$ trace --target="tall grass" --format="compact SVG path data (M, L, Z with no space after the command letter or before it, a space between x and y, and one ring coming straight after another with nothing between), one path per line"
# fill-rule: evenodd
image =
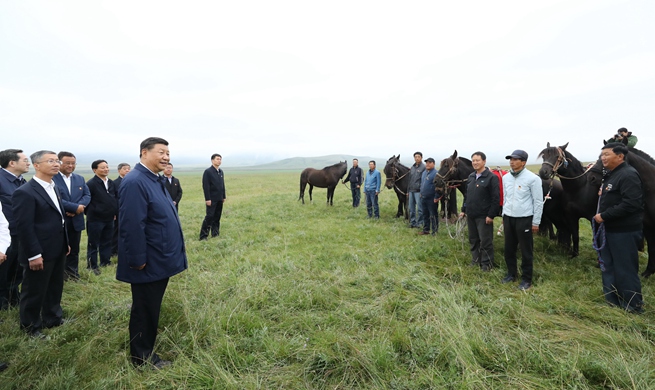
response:
M32 340L19 330L17 309L2 313L0 357L12 364L0 377L0 389L262 389L278 388L499 389L541 389L564 388L595 389L655 389L655 330L653 309L638 317L605 305L586 223L582 230L581 256L571 260L546 238L536 237L534 287L526 293L499 281L504 275L501 238L495 239L497 269L487 274L469 266L468 243L450 239L442 226L438 237L419 236L401 220L395 219L396 197L389 189L380 193L381 220L366 220L365 208L350 208L350 194L341 185L336 191L334 207L325 206L325 189L315 189L313 204L297 203L299 173L233 173L226 172L227 195L220 238L197 241L204 210L199 174L180 175L185 192L180 207L190 266L189 270L171 280L163 304L157 350L162 357L175 361L173 366L160 372L131 368L128 355L129 285L115 281L115 267L105 268L99 278L83 270L81 282L66 282L63 303L66 316L76 321L47 331L50 341ZM643 291L647 303L653 295L653 280L644 280Z

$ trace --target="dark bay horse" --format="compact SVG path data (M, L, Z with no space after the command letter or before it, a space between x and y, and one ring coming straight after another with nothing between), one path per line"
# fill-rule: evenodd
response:
M384 172L386 177L385 186L390 189L393 188L396 193L398 200L398 210L395 218L398 218L404 216L407 220L409 216L407 206L407 195L409 183L409 174L410 168L400 163L400 154L396 157L395 155L389 158L384 168Z
M566 150L568 143L559 147L552 147L547 142L547 147L540 152L537 158L542 157L543 161L539 174L542 180L552 180L554 176L558 176L564 190L562 208L557 218L563 218L571 234L572 247L571 254L576 257L579 253L579 219L584 218L590 221L596 213L598 198L598 191L602 177L602 170L597 165L590 168L584 167L579 160Z
M655 159L646 153L638 149L632 148L628 148L628 153L625 157L625 161L637 171L641 178L644 195L643 199L644 205L643 234L647 244L648 258L647 268L642 272L641 277L648 278L655 273ZM589 180L592 186L597 189L601 183L600 178L593 177ZM591 170L602 171L603 166L599 158ZM627 139L623 142L628 143Z
M450 218L454 215L458 215L456 195L458 188L463 196L466 191L466 181L468 177L474 170L470 160L462 157L458 157L458 153L456 149L452 155L441 161L439 169L434 180L434 184L438 191L444 194L441 204L443 217Z
M321 188L327 188L327 202L329 205L333 205L333 198L335 189L342 177L346 174L347 168L347 162L345 161L323 168L321 171L313 168L307 168L302 171L300 178L300 194L298 200L301 200L304 205L304 194L307 184L309 184L309 189L310 203L312 200L312 191L314 186Z

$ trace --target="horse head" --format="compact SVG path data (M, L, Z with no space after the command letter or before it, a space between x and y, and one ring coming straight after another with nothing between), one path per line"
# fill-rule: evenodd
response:
M448 181L452 180L454 176L458 169L458 166L460 161L456 149L453 154L449 157L441 161L439 170L436 175L433 183L436 189L443 193L448 185Z
M345 175L347 171L347 160L344 160L344 162L339 161L339 165L341 169L339 172L340 174L339 178L342 179Z
M398 177L398 171L396 165L399 161L400 155L396 156L394 155L388 159L384 168L384 172L386 177L385 186L390 189L392 189L395 183L395 181Z
M547 147L540 152L537 158L542 158L543 160L542 166L539 171L539 175L542 179L546 180L550 179L558 173L562 174L568 166L570 160L566 154L566 149L569 143L567 142L565 145L558 147L551 146L548 141Z

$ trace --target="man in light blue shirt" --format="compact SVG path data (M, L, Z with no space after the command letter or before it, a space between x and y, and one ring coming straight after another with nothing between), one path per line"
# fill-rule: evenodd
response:
M369 171L366 172L365 184L364 188L365 192L368 218L372 218L374 214L376 219L379 219L378 195L381 187L381 177L380 172L376 170L376 162L372 159L369 163Z
M522 260L521 266L522 270L522 280L518 288L522 290L527 290L531 287L533 270L533 233L538 233L543 209L543 193L541 179L536 175L525 168L529 154L522 150L515 150L511 155L505 156L510 162L510 174L504 176L503 181L504 202L503 207L503 222L505 234L505 247L504 254L507 267L507 274L501 283L514 282L517 278L517 247L520 247Z

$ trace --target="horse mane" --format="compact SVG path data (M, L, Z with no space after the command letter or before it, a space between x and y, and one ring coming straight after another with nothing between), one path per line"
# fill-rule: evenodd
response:
M345 161L343 162L335 163L335 164L328 166L327 166L322 169L327 169L339 166L340 165L347 163Z
M633 153L638 156L650 163L650 164L655 165L655 159L645 152L641 150L634 148L628 148L629 152ZM628 153L628 157L629 159L629 155Z

